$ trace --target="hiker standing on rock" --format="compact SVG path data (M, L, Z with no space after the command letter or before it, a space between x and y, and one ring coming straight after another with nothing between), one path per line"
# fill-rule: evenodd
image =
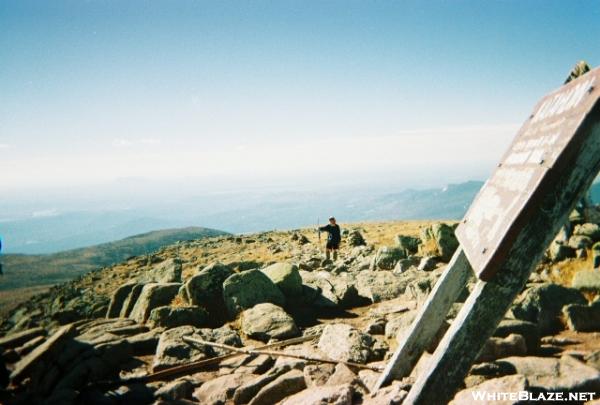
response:
M329 260L330 259L330 255L333 251L333 261L337 260L338 251L341 238L341 233L339 225L337 225L335 217L330 217L328 225L318 228L319 231L323 231L328 233L326 248L326 259Z

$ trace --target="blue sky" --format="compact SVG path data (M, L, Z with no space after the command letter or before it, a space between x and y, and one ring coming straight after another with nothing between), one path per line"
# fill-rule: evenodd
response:
M0 187L72 186L135 177L168 179L219 178L226 182L240 179L320 177L323 172L350 179L358 173L379 178L383 172L401 178L437 178L442 182L485 177L540 96L561 84L573 63L584 58L593 66L600 64L600 1L321 1L317 2L297 1L0 1L0 173Z

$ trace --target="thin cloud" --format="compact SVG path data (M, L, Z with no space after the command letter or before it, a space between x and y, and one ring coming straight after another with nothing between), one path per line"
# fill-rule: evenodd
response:
M10 147L10 145L4 143L0 143L0 149L6 149Z
M161 144L161 140L159 139L150 138L140 139L140 143L146 145L156 145Z
M113 140L112 145L115 147L128 147L133 145L133 142L127 139L124 139L120 138L122 139L117 139Z

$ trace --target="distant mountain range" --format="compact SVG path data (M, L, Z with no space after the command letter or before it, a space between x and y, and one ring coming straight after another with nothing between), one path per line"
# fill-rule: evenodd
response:
M68 281L84 273L121 262L132 256L138 256L154 252L165 246L170 245L178 241L187 241L226 234L225 232L212 229L196 227L169 229L151 232L126 238L118 241L46 255L33 255L15 254L1 255L2 266L4 274L0 278L0 307L8 307L13 301L26 299L32 293L39 292L41 288Z
M371 220L412 219L461 219L484 182L479 181L469 181L437 188L396 190L392 187L374 187L338 188L334 185L328 190L309 191L296 189L291 185L286 191L238 190L225 193L206 193L182 197L156 198L146 198L140 203L121 209L89 209L77 211L55 209L39 210L21 219L0 222L0 235L3 239L5 253L45 254L104 243L157 229L179 228L196 224L233 233L244 233L313 226L332 215L336 216L340 223ZM592 199L600 202L600 182L592 186Z

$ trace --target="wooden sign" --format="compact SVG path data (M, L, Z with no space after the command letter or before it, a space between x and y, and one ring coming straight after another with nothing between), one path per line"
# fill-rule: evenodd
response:
M496 273L505 261L519 231L527 223L530 213L539 206L541 196L556 187L556 171L569 170L568 163L573 153L577 153L585 135L584 127L600 121L600 105L598 101L600 93L600 67L586 74L542 98L520 130L489 180L485 183L456 231L457 236L471 266L481 280L487 281Z

